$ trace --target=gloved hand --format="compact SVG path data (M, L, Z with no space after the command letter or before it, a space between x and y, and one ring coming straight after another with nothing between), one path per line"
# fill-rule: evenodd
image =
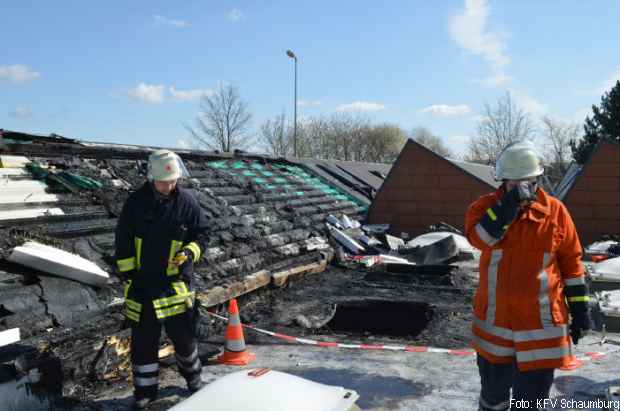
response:
M182 279L187 285L191 287L192 283L194 256L191 250L187 249L182 249L176 254L171 263L179 267L179 271Z
M577 345L579 340L580 339L587 335L588 331L592 328L592 321L589 313L587 309L586 312L577 314L571 314L572 318L570 326L570 333L573 344Z
M590 313L589 300L589 293L587 284L582 280L575 284L565 286L564 291L571 315L570 334L574 344L577 345L579 340L586 335L588 330L592 329L592 321ZM581 277L574 277L572 281L577 280Z
M174 257L170 262L171 265L178 267L182 267L186 265L187 264L193 264L194 255L193 254L190 249L182 249L176 253Z
M519 190L515 187L504 194L498 202L487 210L480 222L482 226L487 232L491 236L498 240L502 238L507 228L514 220L518 214L520 205L522 201Z

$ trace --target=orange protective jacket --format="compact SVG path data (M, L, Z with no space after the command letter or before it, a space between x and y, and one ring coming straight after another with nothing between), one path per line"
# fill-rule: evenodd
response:
M467 212L465 226L467 237L471 244L482 251L480 260L479 283L473 302L474 317L472 345L481 356L493 363L509 363L515 361L521 371L548 368L556 368L567 365L569 359L568 308L563 290L565 286L585 284L583 266L581 262L582 250L574 224L565 206L539 188L535 202L521 212L509 227L500 241L494 241L479 223L483 216L504 194L501 188L495 192L481 197L471 204Z

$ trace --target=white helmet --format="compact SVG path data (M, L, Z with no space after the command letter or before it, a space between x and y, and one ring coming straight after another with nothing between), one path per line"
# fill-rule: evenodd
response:
M544 171L542 163L542 159L532 142L528 141L519 141L508 145L500 154L495 167L495 177L497 181L506 180L516 180L540 176Z
M183 162L177 154L169 150L162 149L154 152L149 156L147 176L149 180L164 181L176 180L182 177L189 177L189 174Z

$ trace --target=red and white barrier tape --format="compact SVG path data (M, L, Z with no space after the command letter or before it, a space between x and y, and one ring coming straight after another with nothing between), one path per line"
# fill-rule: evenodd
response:
M598 360L603 358L609 354L620 351L620 348L615 349L606 351L599 351L587 352L583 354L585 355L578 357L576 357L577 361L585 362Z
M247 324L242 324L243 327L264 334L289 342L328 348L341 348L371 350L402 351L416 353L443 353L456 356L473 356L476 350L468 349L451 349L422 346L400 345L366 344L349 344L333 342L326 342L291 336L263 329ZM620 347L615 349L606 351L597 351L587 352L582 356L576 358L577 361L583 363L590 361L600 360L609 354L620 351ZM208 313L218 319L228 322L228 318L219 315L208 310ZM581 367L582 363L573 368Z
M367 344L349 344L333 342L325 342L291 336L271 331L266 330L246 324L242 324L243 327L280 339L284 340L289 342L328 348L343 348L369 350L401 351L417 353L444 353L457 356L471 356L475 354L475 351L470 349L451 349L431 347L421 346L399 345ZM221 320L228 322L227 318L209 311L209 314Z

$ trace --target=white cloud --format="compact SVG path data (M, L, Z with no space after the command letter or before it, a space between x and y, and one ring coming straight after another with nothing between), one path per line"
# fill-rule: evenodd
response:
M16 64L17 65L0 66L0 79L4 79L16 83L21 83L39 78L40 74L29 67L24 65Z
M462 48L475 55L481 56L489 65L492 74L489 78L479 81L484 84L489 85L500 85L506 82L509 78L504 71L506 66L510 63L510 59L506 52L506 46L504 40L504 36L498 33L490 31L488 27L488 19L490 12L489 4L487 0L465 0L465 8L463 12L452 17L449 23L449 29L452 39Z
M244 19L245 17L244 13L241 10L237 9L233 9L228 13L227 17L230 21L235 22L237 22Z
M174 86L170 86L169 89L170 94L173 101L193 101L198 100L204 96L210 96L214 94L213 90L207 89L199 89L181 90L177 90Z
M24 107L18 107L13 111L8 113L9 117L16 119L30 119L34 116L33 115L32 111L28 108Z
M336 111L343 112L357 112L366 111L368 112L385 110L385 105L378 103L357 101L355 102L341 105L336 108Z
M304 100L299 100L297 103L298 107L316 107L322 105L322 102L317 100L316 101Z
M541 103L533 97L523 92L511 89L509 91L511 95L516 101L518 106L533 116L537 117L546 114L548 110L546 105Z
M429 113L433 115L440 116L456 116L468 114L472 111L469 106L461 104L462 105L457 105L435 104L420 110L421 113Z
M503 73L497 73L486 78L474 80L474 82L481 84L488 87L499 87L505 84L513 78Z
M162 103L164 100L164 96L165 86L161 85L149 85L142 82L137 86L135 88L128 91L128 95L133 98L139 100L149 103Z
M186 21L182 20L169 19L160 15L153 15L153 19L157 24L169 26L179 28L185 28L190 26L190 23Z
M186 149L190 149L192 148L192 144L187 140L183 138L179 138L177 141L177 145L176 146L177 148Z

